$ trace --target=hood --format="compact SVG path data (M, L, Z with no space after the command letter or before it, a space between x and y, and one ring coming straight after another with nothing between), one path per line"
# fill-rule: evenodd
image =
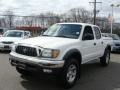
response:
M0 37L0 42L4 42L2 41L7 42L16 42L23 39L23 38L11 37Z
M60 37L51 37L42 36L38 37L32 38L24 40L23 40L20 42L17 43L32 45L39 46L45 48L52 48L50 49L54 48L53 49L63 46L77 42L78 42L78 39L62 38Z

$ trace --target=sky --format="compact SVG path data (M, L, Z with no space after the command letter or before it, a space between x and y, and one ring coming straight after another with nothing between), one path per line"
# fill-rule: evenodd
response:
M52 12L60 14L67 12L69 9L77 7L81 7L91 11L93 10L93 4L88 3L91 2L95 1L93 0L0 0L0 12L2 13L7 10L11 10L15 12L16 14L21 15L26 15L37 14L47 12ZM111 13L111 9L110 5L112 4L116 4L114 5L120 4L120 0L97 0L98 2L102 2L102 4L98 3L97 6L97 10L99 10L100 11L98 15L101 16L105 16L109 17L107 16ZM119 8L115 7L114 8L114 17L116 22L120 22L120 6Z

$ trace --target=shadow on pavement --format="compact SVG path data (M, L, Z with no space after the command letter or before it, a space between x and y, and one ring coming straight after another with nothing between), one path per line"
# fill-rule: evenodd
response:
M98 63L100 62L94 62L90 63L82 65L81 72L82 73L81 78L76 84L73 88L69 89L72 90L120 90L120 63L111 62L109 66L107 67L103 67ZM52 77L47 77L43 76L38 78L38 76L34 77L21 77L24 78L21 82L21 85L27 90L64 90L64 89L60 87L57 83L56 79Z
M117 52L112 52L112 54L120 54L120 51L115 51Z
M0 51L0 54L8 54L12 51L8 50L10 51Z
M31 75L33 76L20 76L25 80L21 81L22 86L27 90L65 90L61 87L60 86L55 77L51 76L48 77L48 75L46 76L39 75L41 76L35 75Z

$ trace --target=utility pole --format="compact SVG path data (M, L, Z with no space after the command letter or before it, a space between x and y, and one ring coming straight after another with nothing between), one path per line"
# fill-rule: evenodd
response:
M94 5L94 17L93 21L94 21L93 23L95 26L96 22L96 10L97 12L96 8L97 6L96 5L97 3L101 3L103 2L98 2L95 0L93 1L95 2L90 2L88 3L93 3Z
M96 0L95 0L94 5L94 26L96 23Z
M112 10L112 14L111 21L111 35L113 32L113 22L114 16L113 12L114 4L111 5Z

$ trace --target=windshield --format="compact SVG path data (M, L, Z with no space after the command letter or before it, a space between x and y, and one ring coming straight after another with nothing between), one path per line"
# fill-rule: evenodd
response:
M48 29L45 33L44 31L44 34L41 36L46 36L59 37L69 38L78 39L79 36L81 31L82 26L81 25L69 24L56 24L54 25L49 28Z
M13 31L9 31L7 32L2 36L7 37L22 37L23 36L23 32Z
M119 40L120 38L118 35L114 34L110 35L108 35L114 39L112 40Z

